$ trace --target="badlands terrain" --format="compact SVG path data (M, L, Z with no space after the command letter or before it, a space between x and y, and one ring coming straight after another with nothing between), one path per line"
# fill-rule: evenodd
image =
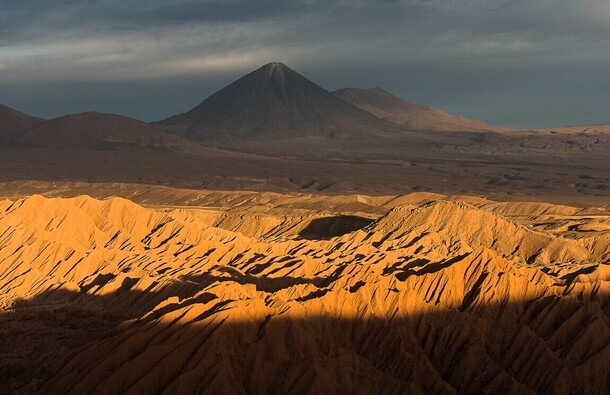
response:
M281 63L270 63L235 81L187 111L152 124L113 114L90 112L44 120L0 105L0 394L369 393L605 394L610 390L610 125L592 125L533 130L512 130L405 101L380 88L327 91Z
M2 191L13 191L15 196L0 201L0 392L5 393L264 393L555 393L606 393L610 384L610 206L576 207L543 203L499 202L475 197L417 193L399 196L324 195L186 190L118 184L88 186L94 197L80 194L89 184L44 184L2 184ZM33 193L45 189L45 196Z

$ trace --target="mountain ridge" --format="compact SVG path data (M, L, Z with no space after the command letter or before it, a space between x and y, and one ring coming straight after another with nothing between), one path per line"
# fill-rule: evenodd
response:
M486 131L504 131L508 129L487 124L482 121L454 115L429 105L411 103L396 96L379 87L373 88L343 88L331 92L336 96L361 109L383 119L410 129L433 131L473 131L477 132Z
M12 145L17 144L21 134L45 122L45 120L20 112L12 108L0 104L0 145Z
M86 112L67 115L49 120L23 133L19 138L19 142L25 145L43 147L68 147L90 149L115 149L121 146L139 147L165 150L193 148L195 144L176 136L168 134L145 122L120 115L95 112Z

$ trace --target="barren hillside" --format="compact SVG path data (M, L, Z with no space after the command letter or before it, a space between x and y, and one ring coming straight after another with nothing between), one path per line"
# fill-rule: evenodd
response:
M465 131L478 132L495 131L502 132L508 130L487 124L479 120L456 116L442 110L426 105L410 103L395 96L378 87L367 89L345 88L334 91L334 95L349 103L382 119L387 120L410 129L434 131Z
M5 145L12 145L17 144L20 136L25 132L43 123L44 120L19 112L11 108L1 105L0 106L0 146Z
M576 208L538 203L498 203L485 199L418 194L395 197L354 196L305 198L276 194L200 193L198 205L184 206L145 208L124 199L97 200L86 196L67 199L37 196L0 202L0 294L2 342L1 390L48 393L186 393L191 391L269 393L333 391L439 393L602 393L607 389L610 370L610 220L607 208Z
M84 149L110 150L121 147L137 147L158 150L174 151L197 150L197 145L178 136L168 134L144 122L118 115L93 112L69 115L53 119L40 124L21 134L19 142L28 146L47 147L51 148L68 147Z

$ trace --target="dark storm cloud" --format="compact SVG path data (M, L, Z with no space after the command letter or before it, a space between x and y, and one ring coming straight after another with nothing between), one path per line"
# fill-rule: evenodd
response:
M105 109L151 120L182 111L195 104L230 80L269 61L281 60L330 90L346 85L365 86L380 85L409 100L427 102L461 114L516 126L608 121L605 109L610 103L610 78L605 70L610 64L610 2L604 0L493 0L296 1L262 0L196 1L192 0L148 1L121 0L53 1L29 0L4 4L0 11L0 102L45 116L90 109ZM78 87L99 87L80 94ZM155 87L159 88L158 99L151 100ZM180 94L169 93L173 85ZM45 107L46 100L54 103Z

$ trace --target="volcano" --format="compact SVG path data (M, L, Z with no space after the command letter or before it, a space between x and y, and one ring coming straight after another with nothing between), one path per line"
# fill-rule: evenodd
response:
M468 132L491 131L505 131L506 129L489 125L479 120L460 117L427 105L410 103L389 93L381 88L377 87L368 89L346 88L337 90L332 93L336 96L351 104L380 118L402 126L408 129L432 131L461 131Z
M344 138L383 135L391 135L396 132L396 126L382 120L342 100L281 63L274 62L267 64L239 79L211 96L188 112L168 118L155 124L167 131L198 141L233 140L279 140L305 137Z
M43 123L44 120L22 113L6 106L0 105L0 145L12 145L17 144L20 136L25 132Z

